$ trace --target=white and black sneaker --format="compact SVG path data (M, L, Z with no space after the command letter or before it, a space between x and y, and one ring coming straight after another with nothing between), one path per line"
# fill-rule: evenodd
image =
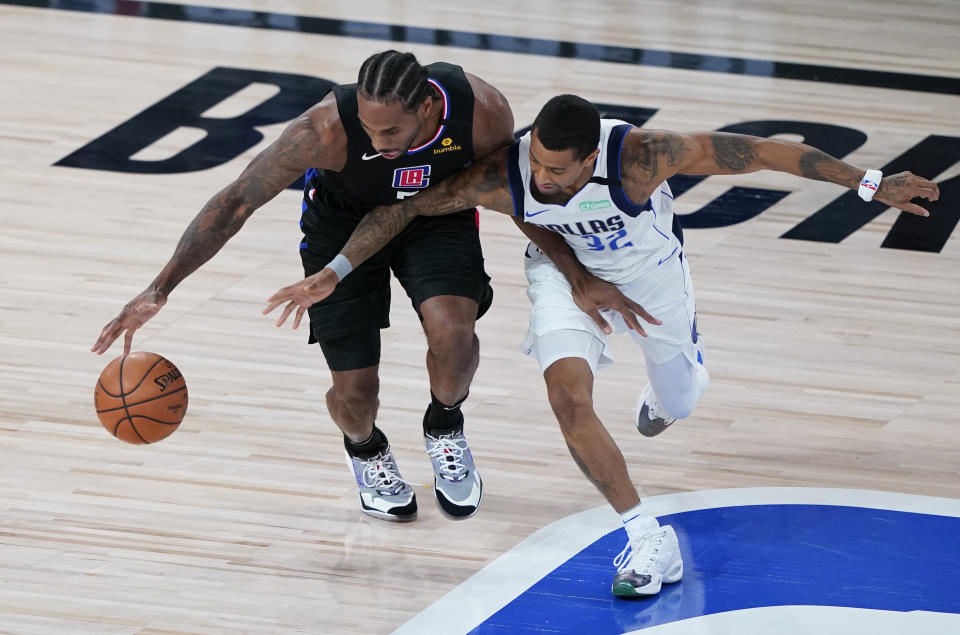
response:
M449 518L456 520L468 518L476 513L482 497L482 481L476 469L469 446L461 430L432 437L428 432L424 436L427 453L431 461L435 475L434 491L437 502L443 514Z
M646 437L652 437L661 433L677 420L661 411L651 384L648 383L639 396L637 407L637 430Z
M361 510L368 515L388 521L403 522L415 520L417 513L417 504L413 488L401 477L389 445L380 452L371 458L360 458L346 453L348 467L352 470L359 488L359 497Z
M619 597L637 597L655 595L660 591L662 584L676 583L683 578L683 564L678 542L674 529L668 525L642 536L627 540L627 545L613 561L617 569L612 585L612 595Z

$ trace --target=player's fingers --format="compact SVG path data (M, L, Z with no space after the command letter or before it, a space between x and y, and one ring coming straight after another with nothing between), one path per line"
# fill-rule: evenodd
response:
M124 341L124 355L128 355L131 351L133 335L134 335L135 328L128 328L125 334Z
M918 205L908 202L899 207L900 209L909 213L920 216L927 217L929 216L929 212L924 208Z
M120 330L115 320L113 320L105 326L91 350L94 353L101 354L108 349L113 342L118 337Z
M279 327L284 324L286 320L289 316L293 309L295 305L293 301L290 301L285 307L278 320L275 326Z
M279 305L288 300L293 296L292 289L297 285L290 285L280 289L266 300L270 303L275 302Z
M936 183L929 181L925 181L920 184L919 188L921 192L918 196L921 196L931 201L935 201L939 199L939 189Z
M662 324L662 322L647 312L642 306L635 302L628 300L630 307L634 313L648 323L658 325Z
M613 331L609 324L601 315L598 309L594 308L586 312L600 329L606 334L609 334Z
M264 310L263 308L262 314L266 315L270 313L279 306L285 303L288 300L285 298L277 298L275 293L275 296L271 296L268 300L268 304Z
M293 329L297 329L299 326L306 310L306 308L301 306L298 309L296 313L293 325Z
M611 307L621 315L628 328L637 331L642 330L640 325L630 305L626 303L621 304Z

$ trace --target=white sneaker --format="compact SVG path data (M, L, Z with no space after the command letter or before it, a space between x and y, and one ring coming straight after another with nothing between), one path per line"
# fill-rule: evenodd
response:
M417 506L415 494L412 487L403 479L398 470L394 457L388 445L383 451L371 458L363 459L346 454L347 464L354 476L359 489L359 499L361 510L366 514L384 520L399 522L413 521L417 515Z
M612 562L618 568L612 584L612 595L619 597L634 597L656 595L660 590L662 585L678 582L683 577L683 565L678 542L674 529L668 525L640 537L628 540L627 545Z
M653 390L652 386L649 382L640 394L637 405L637 430L646 437L652 437L661 433L677 420L663 412L660 408Z
M434 491L436 499L442 513L447 517L454 520L461 520L471 517L477 512L482 496L482 481L476 469L469 446L462 431L435 437L425 434L425 445L435 473Z

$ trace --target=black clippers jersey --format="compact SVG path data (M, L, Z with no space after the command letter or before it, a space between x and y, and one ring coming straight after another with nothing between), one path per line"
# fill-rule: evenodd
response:
M391 205L445 178L469 164L474 154L472 139L474 100L473 91L461 67L441 62L426 66L429 81L440 94L443 104L441 124L435 135L423 145L412 148L396 159L388 160L380 157L360 124L357 114L357 84L334 86L333 90L337 100L339 115L348 138L347 161L340 172L311 169L307 186L308 198L316 198L317 207L331 207L359 218L376 205Z

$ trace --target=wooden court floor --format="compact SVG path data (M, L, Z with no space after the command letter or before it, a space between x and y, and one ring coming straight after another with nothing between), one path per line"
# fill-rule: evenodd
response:
M509 98L519 126L528 125L547 98L565 91L649 117L645 126L690 131L748 125L795 135L802 128L827 143L851 144L846 160L867 169L897 160L957 195L960 152L960 7L954 2L611 2L447 3L212 0L171 13L176 4L100 1L88 3L0 2L0 537L0 633L335 633L392 631L541 527L604 502L571 461L550 410L537 366L519 354L529 312L521 264L524 241L508 218L481 214L481 233L496 296L492 311L478 323L482 361L465 408L468 436L486 487L478 516L459 524L444 519L431 502L431 471L421 443L420 420L428 399L424 337L401 289L395 286L391 328L384 333L379 424L388 433L405 477L417 484L421 510L418 522L396 527L360 515L337 429L324 410L329 376L318 348L305 346L306 333L274 328L260 312L268 295L301 276L297 250L300 196L292 189L262 208L218 256L181 285L158 316L137 335L134 348L164 354L182 369L191 391L188 416L173 437L154 446L132 447L111 438L97 422L92 397L97 374L119 348L100 358L88 352L101 327L160 270L193 214L283 128L282 122L260 127L262 142L201 170L151 174L55 164L218 67L353 82L362 59L386 47L414 51L422 62L452 61L497 86ZM616 364L596 379L597 410L627 458L642 496L741 487L851 488L960 499L960 297L957 199L946 196L934 209L935 228L902 225L890 209L844 233L839 187L775 174L707 178L677 199L680 214L699 215L686 235L712 386L693 416L652 441L638 436L631 423L637 394L646 381L641 357L624 336L615 342ZM141 162L165 162L204 137L198 128L180 128L133 154ZM211 118L235 118L276 93L276 87L261 81L205 112ZM328 18L338 33L304 32L290 16ZM229 10L255 16L260 28L216 23ZM725 225L723 212L764 207L750 220ZM701 212L736 185L741 198ZM783 238L801 226L807 239Z

